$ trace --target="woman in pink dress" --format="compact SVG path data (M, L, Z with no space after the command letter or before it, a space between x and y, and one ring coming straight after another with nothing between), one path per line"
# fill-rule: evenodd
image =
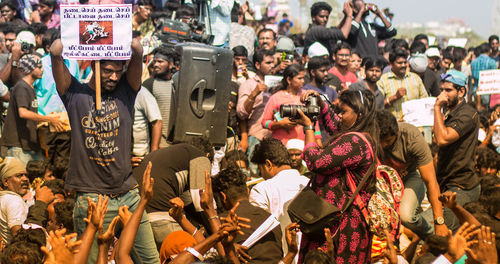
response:
M289 139L299 139L304 140L305 136L301 125L298 125L295 121L288 117L284 117L280 116L280 105L304 105L301 101L301 96L303 92L302 88L304 84L305 69L301 66L297 64L293 64L284 69L282 83L272 91L273 95L269 99L267 103L263 114L262 125L265 128L269 129L272 133L272 137L281 141L285 146ZM316 124L316 137L320 143L321 141L321 135L318 124Z
M358 184L372 164L379 148L378 139L378 126L375 120L375 108L374 97L370 91L356 91L346 90L339 97L340 104L335 111L324 102L316 91L307 91L302 97L303 99L312 94L316 96L322 109L320 119L327 131L331 136L324 148L317 145L311 126L312 122L305 114L296 122L303 125L305 130L305 144L303 156L309 170L316 174L311 180L311 188L322 198L341 209L353 194L346 181L346 170L350 171L354 177L354 182ZM341 217L340 221L333 223L328 226L333 237L336 254L336 263L371 263L371 247L372 235L361 211L354 202ZM303 235L299 260L302 261L306 253L319 247L326 248L326 238L322 235ZM375 190L373 174L359 192L362 200L366 205ZM358 132L364 135L370 143L368 145L358 134L350 132Z

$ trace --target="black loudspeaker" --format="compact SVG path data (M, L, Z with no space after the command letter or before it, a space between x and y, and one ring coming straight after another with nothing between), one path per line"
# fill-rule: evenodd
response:
M189 142L192 137L197 136L205 136L209 139L211 143L217 146L222 146L226 143L226 138L228 118L228 107L230 95L230 86L232 70L232 63L233 53L230 49L219 48L197 43L183 43L176 46L176 50L181 56L180 71L174 77L174 95L169 124L169 140L173 142Z

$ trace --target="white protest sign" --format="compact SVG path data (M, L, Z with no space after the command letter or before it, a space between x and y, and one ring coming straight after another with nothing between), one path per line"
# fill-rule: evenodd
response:
M264 82L268 88L268 91L273 88L278 86L279 84L280 86L281 81L283 78L282 76L274 75L265 75L264 78Z
M467 38L449 38L447 46L449 46L460 47L465 48L465 46L467 42Z
M436 99L435 97L428 97L426 98L407 101L402 103L403 118L405 122L413 125L417 127L426 126L434 126L434 106Z
M478 85L477 94L479 95L492 94L500 94L500 70L484 70L486 71L481 71L480 74Z
M132 6L128 4L126 5L60 5L61 27L61 40L63 44L63 57L69 59L92 60L99 60L103 59L114 60L125 60L129 59L132 53L130 45L132 40Z

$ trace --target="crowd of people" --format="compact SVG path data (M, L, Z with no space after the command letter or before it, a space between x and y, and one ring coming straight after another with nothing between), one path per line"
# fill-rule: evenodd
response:
M101 60L95 73L96 62L63 59L58 0L21 1L5 0L0 3L0 96L1 104L0 175L0 263L287 263L323 264L340 263L497 263L500 246L500 129L500 94L477 95L480 71L499 69L499 36L493 35L478 47L436 46L425 33L410 39L397 38L390 10L359 0L346 1L342 7L343 16L338 25L327 27L332 8L327 2L317 2L310 6L311 23L305 32L292 34L294 24L288 14L278 14L269 6L261 20L247 2L224 0L207 2L207 25L198 19L205 2L133 0L131 54L129 61ZM174 19L186 24L192 29L190 42L196 40L233 51L230 89L215 90L228 93L227 129L225 146L213 145L208 136L193 136L189 142L175 142L172 137L173 107L180 88L177 81L183 58L174 45L184 41L162 30L165 22ZM406 122L403 107L404 102L435 96L432 126L415 126ZM325 218L299 216L330 207L341 209ZM90 1L79 4L122 4L130 1L110 0ZM296 198L311 192L321 203ZM96 85L101 87L101 106L96 106ZM306 204L307 212L297 211L297 203ZM279 78L280 82L270 82L268 77Z

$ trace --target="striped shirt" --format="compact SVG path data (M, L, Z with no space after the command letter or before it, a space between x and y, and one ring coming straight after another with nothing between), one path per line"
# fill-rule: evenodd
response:
M402 103L406 101L428 97L428 94L426 90L420 77L416 74L411 72L407 72L403 78L400 78L394 74L394 72L390 71L384 74L383 74L377 84L382 91L386 100L392 96L396 95L399 88L406 88L407 92L405 96L393 102L389 109L395 116L399 119L403 117L402 110Z

